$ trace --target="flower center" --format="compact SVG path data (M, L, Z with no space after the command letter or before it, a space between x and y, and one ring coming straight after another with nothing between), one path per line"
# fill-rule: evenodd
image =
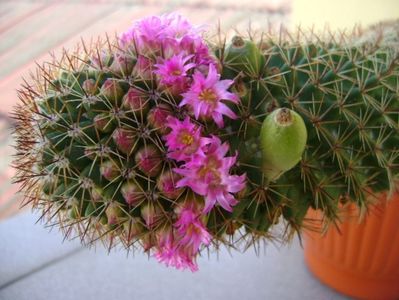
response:
M209 88L202 90L198 97L200 100L213 104L216 102L217 98L216 94L215 93L212 89Z
M198 176L203 179L210 180L212 184L216 185L220 184L221 180L220 174L218 170L220 166L220 162L212 157L210 157L207 163L198 170Z
M186 132L183 132L180 136L180 141L182 144L187 145L187 146L192 144L194 140L193 136L190 134Z
M174 70L170 73L174 76L180 76L182 74L181 70L177 69Z

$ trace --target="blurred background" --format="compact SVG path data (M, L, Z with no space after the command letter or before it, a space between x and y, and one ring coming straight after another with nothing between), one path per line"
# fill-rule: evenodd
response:
M220 21L222 30L228 33L232 28L245 30L251 23L251 27L266 30L271 27L278 28L282 25L293 30L299 25L303 28L323 29L326 25L333 30L351 29L356 24L366 27L379 22L399 19L399 0L393 0L277 0L164 0L96 0L42 1L0 0L0 94L1 98L0 113L0 221L17 213L20 203L20 197L17 193L18 186L10 184L13 171L10 166L13 150L11 146L12 140L10 135L13 125L9 115L15 102L17 101L16 90L22 82L22 77L29 78L29 73L35 69L35 62L39 63L49 58L49 52L59 53L63 47L70 48L81 39L87 40L107 32L111 34L125 30L133 20L147 15L178 11L196 24L208 23L214 29Z

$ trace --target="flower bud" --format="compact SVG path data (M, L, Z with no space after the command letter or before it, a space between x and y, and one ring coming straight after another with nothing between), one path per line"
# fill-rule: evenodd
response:
M111 132L114 126L112 119L112 118L110 115L103 113L95 116L93 120L94 124L94 127L98 130L102 132Z
M106 160L101 163L100 170L101 175L109 181L113 181L115 179L120 176L121 172L120 172L119 168L114 161L110 160Z
M123 224L123 236L129 244L132 240L140 235L143 231L143 226L140 221L140 218L138 217L134 217L124 223Z
M183 189L181 188L176 188L176 184L180 177L179 175L169 170L168 171L164 171L158 178L157 183L157 187L161 194L170 199L174 199L178 198L181 194Z
M147 233L142 236L141 241L143 248L143 249L145 252L148 251L156 245L156 239L154 234L152 233Z
M161 215L161 210L157 204L153 203L147 203L149 204L142 205L141 208L141 215L144 220L147 227L148 228L153 228L160 219Z
M117 80L113 79L106 79L102 86L100 91L103 96L112 104L117 103L120 101L124 93L124 92Z
M157 131L161 134L166 134L168 131L168 127L166 126L167 122L167 117L173 115L173 113L172 109L169 105L165 104L160 104L150 110L147 116L147 120L149 125L153 128L158 130Z
M116 54L112 63L110 67L109 68L110 71L118 75L126 77L131 75L135 64L135 60L132 56L123 54Z
M163 161L161 152L153 145L147 145L142 148L137 152L135 157L135 161L140 171L141 171L148 176L153 177L158 175L162 169Z
M148 58L141 55L139 55L137 59L137 61L133 69L133 76L142 80L152 80L153 76L152 75L152 68L153 62Z
M87 79L82 83L82 87L86 94L89 95L95 95L97 92L97 86L95 80L91 79Z
M122 195L126 202L129 206L136 206L145 199L145 194L141 188L133 181L128 181L122 185L121 190Z
M124 214L118 203L114 202L113 202L109 204L105 211L108 221L108 225L115 225L120 223Z
M91 190L91 199L95 202L99 202L103 201L102 190L101 188L97 187L93 187Z
M118 149L125 154L130 154L134 145L136 140L135 135L133 131L126 128L119 128L115 129L112 135L112 137Z
M123 98L123 107L129 111L132 111L136 116L140 118L145 115L148 111L149 107L149 99L147 95L142 91L136 88L131 87Z

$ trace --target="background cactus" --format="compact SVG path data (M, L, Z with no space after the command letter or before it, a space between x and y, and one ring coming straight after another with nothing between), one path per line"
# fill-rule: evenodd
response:
M138 244L146 251L152 251L157 259L169 265L196 270L195 258L199 249L208 244L235 246L243 242L245 248L266 238L273 238L270 228L283 217L288 227L282 234L285 240L300 231L306 212L310 206L324 210L326 221L337 221L338 204L354 201L364 210L375 192L395 188L395 180L398 170L398 96L399 90L397 54L391 46L366 47L345 40L322 42L294 40L275 41L270 37L247 39L237 36L227 45L219 36L209 41L210 50L199 35L199 31L180 16L170 15L158 18L151 17L138 22L120 38L82 47L72 54L65 53L61 59L40 68L33 85L27 84L19 92L21 102L15 109L17 149L15 164L18 171L16 181L22 182L26 202L43 211L43 216L51 224L59 225L68 237L77 233L86 244L101 239L110 248L119 242L131 250ZM271 126L266 120L278 108L283 108L307 127L297 130L303 135L297 143L307 143L301 161L293 168L304 145L298 147L292 165L281 168L285 173L271 176L263 169L268 157L266 149L274 139L271 135L261 136Z

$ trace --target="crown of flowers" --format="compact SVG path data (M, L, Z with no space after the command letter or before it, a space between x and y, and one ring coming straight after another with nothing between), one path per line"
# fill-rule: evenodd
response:
M228 107L228 102L237 103L241 100L234 94L228 91L234 80L221 80L217 61L211 56L207 45L201 35L203 28L193 26L188 20L176 13L159 16L152 16L140 20L120 36L120 44L127 49L134 48L137 58L136 66L141 77L154 75L159 87L167 90L178 99L183 112L180 119L172 116L159 107L159 112L153 114L154 122L166 122L167 131L163 137L168 152L167 157L175 162L177 167L163 180L164 189L172 193L177 189L183 187L189 187L195 195L194 199L204 199L204 203L195 200L187 201L177 207L176 212L178 217L172 227L161 230L157 233L155 257L161 262L180 269L188 268L193 271L197 270L196 257L201 247L209 245L211 241L211 235L204 224L204 220L215 205L219 205L227 211L231 212L233 206L238 203L233 194L242 190L245 185L245 175L231 175L231 169L236 163L237 153L233 156L226 156L229 151L229 144L220 140L217 136L204 136L202 121L212 122L219 128L224 128L224 117L234 119L238 116Z

